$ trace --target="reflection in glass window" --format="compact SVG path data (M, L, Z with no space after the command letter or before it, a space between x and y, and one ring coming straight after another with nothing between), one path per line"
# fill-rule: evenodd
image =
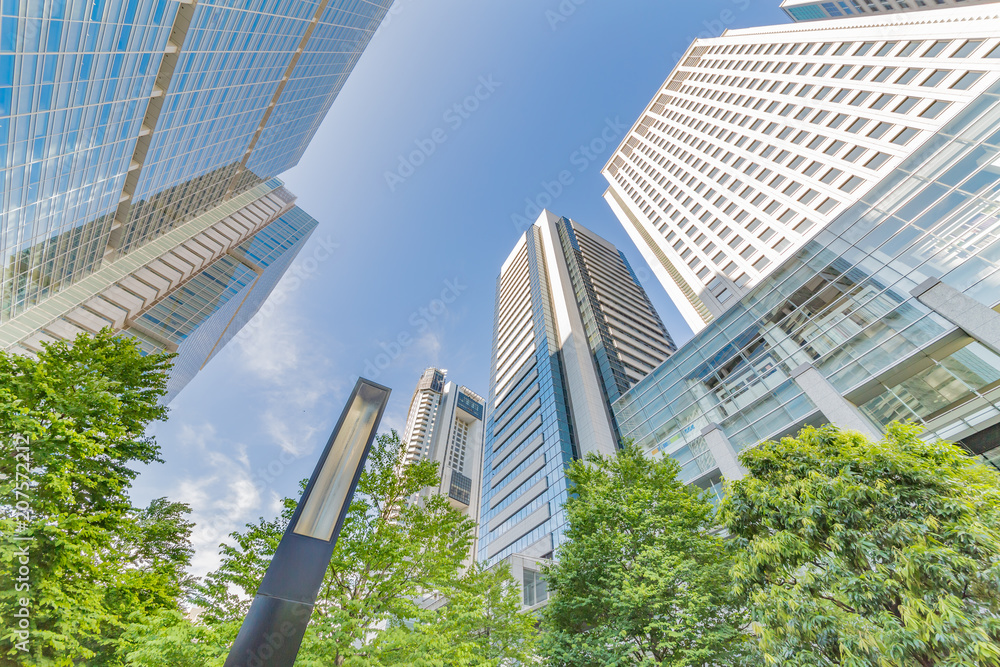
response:
M547 585L543 576L539 572L525 568L523 571L523 583L524 605L529 607L546 601L548 596L547 591Z

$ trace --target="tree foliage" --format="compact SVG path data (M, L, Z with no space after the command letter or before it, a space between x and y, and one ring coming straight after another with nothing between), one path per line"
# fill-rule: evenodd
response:
M895 667L930 666L966 667L1000 665L1000 477L950 443L921 441L915 426L890 425L883 442L871 442L861 435L831 427L805 429L797 437L760 445L740 456L750 475L731 485L720 514L734 541L734 577L739 592L747 597L768 663L791 666Z
M106 332L48 345L34 358L0 352L0 521L4 538L0 548L0 619L10 620L28 600L30 655L19 651L14 627L5 623L0 639L0 664L67 665L89 660L96 664L108 664L114 651L114 639L123 631L128 614L139 610L177 609L177 598L186 584L184 571L190 558L188 507L161 499L144 509L134 509L128 495L138 465L158 461L158 446L144 431L150 422L164 419L167 411L158 401L164 394L171 355L142 355L133 341ZM26 590L17 590L13 583L22 564L30 570Z
M368 653L346 664L380 667L404 667L412 665L430 667L498 667L502 665L528 664L536 622L531 616L520 614L520 594L512 584L509 571L504 567L495 567L487 571L474 564L457 584L448 591L447 605L424 615L421 622L413 623L412 628L396 622L376 637Z
M499 665L504 660L525 658L533 637L532 621L518 614L519 596L503 571L482 572L478 567L462 568L472 541L474 523L452 508L447 499L437 494L408 503L423 488L438 482L437 463L426 461L399 468L404 446L395 432L377 437L342 529L297 660L304 667L335 665ZM202 585L194 601L205 609L204 619L211 624L241 621L296 506L294 500L285 499L283 514L273 521L262 521L232 535L235 545L223 545L223 564ZM430 609L419 602L434 598L447 603Z
M135 614L122 636L119 651L124 667L222 667L229 645L236 635L229 625L214 626L191 621L178 611L163 610L151 615Z
M0 635L0 667L11 665L114 667L164 665L215 667L223 662L296 504L286 499L282 515L233 534L233 543L223 547L223 566L197 587L187 572L192 554L188 506L161 498L142 508L133 506L128 494L140 465L159 461L159 447L145 432L148 425L167 416L162 404L171 355L142 355L134 342L109 332L45 346L36 358L0 354L0 530L0 618L6 619ZM378 438L343 530L300 655L301 665L496 665L526 656L533 637L531 620L517 614L519 597L503 571L464 567L474 525L437 495L414 504L406 501L437 479L436 464L425 462L398 470L402 445L395 433ZM17 624L9 621L26 606L29 641L20 643ZM182 612L191 600L205 608L196 622ZM449 603L429 610L417 602L430 596ZM14 588L20 567L31 570L21 590Z
M572 667L635 665L665 665L683 667L738 664L750 650L750 637L745 630L746 613L732 596L728 573L730 562L722 538L712 534L714 507L705 495L678 480L679 466L672 458L649 459L637 448L630 445L613 458L593 455L572 465L567 472L572 494L565 506L568 520L567 539L556 555L559 560L544 570L551 598L543 613L541 648L548 665Z

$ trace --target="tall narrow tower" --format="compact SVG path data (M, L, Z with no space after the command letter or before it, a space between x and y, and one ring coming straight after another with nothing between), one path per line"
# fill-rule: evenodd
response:
M479 471L481 462L483 437L484 401L480 396L467 388L446 380L447 371L429 367L423 373L411 401L403 439L407 445L401 465L407 466L423 460L432 460L439 464L440 479L437 485L423 489L423 494L436 494L446 496L454 508L475 519L478 510L480 484Z
M528 558L552 557L562 538L565 520L561 507L567 496L564 469L572 460L591 452L613 454L618 448L617 428L610 412L610 402L668 358L676 348L623 255L615 247L572 220L544 211L534 225L521 237L503 265L497 283L493 350L484 453L478 559L491 565L518 553ZM534 574L525 567L523 581L536 585ZM540 601L526 593L526 604Z

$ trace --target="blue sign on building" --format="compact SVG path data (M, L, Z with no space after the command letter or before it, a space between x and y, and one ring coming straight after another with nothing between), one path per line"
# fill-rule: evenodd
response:
M457 407L476 417L477 419L482 420L484 413L484 408L482 404L476 401L464 393L459 393L457 399Z

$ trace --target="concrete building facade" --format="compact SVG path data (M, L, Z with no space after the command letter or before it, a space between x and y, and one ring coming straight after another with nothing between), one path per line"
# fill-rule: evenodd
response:
M837 18L937 9L949 7L958 7L989 3L998 0L829 0L783 0L781 7L793 21L808 21Z
M466 387L446 381L447 371L435 368L427 368L422 375L412 397L403 438L406 446L401 465L408 466L425 459L439 463L440 480L437 485L424 489L423 494L442 495L448 499L453 507L474 520L478 517L481 482L480 472L483 447L483 431L485 406L483 398Z
M690 326L699 331L730 308L839 215L851 208L954 118L975 103L1000 77L1000 4L922 11L727 31L721 38L695 40L602 170L609 184L605 198Z

